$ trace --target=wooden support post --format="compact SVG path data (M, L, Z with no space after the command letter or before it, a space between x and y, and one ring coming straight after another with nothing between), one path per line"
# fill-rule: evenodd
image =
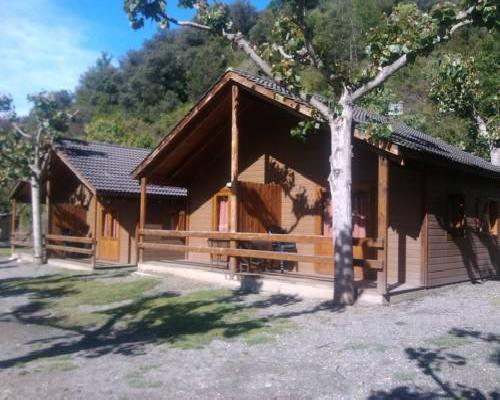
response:
M91 260L92 268L95 269L97 262L97 248L98 216L98 201L97 194L95 193L92 200L93 204L92 205L92 212L91 216L92 224L92 233L91 231L92 239L92 251L93 249Z
M48 176L46 182L46 197L45 201L46 205L46 220L45 233L46 237L45 241L45 245L47 245L47 236L51 234L51 226L52 222L51 209L51 187L50 176ZM46 246L45 251L45 257L47 261L49 257L49 250Z
M239 159L239 131L238 122L239 100L239 89L237 85L233 85L232 88L231 115L231 189L230 212L230 232L237 232L238 228L238 178L239 172L238 167ZM235 257L230 257L229 264L231 274L235 274L237 270L238 259ZM229 242L231 248L237 248L237 242L233 240Z
M140 200L139 223L139 230L141 231L145 228L146 216L147 194L146 190L147 186L147 178L143 176L140 180ZM144 238L143 234L139 233L138 237L137 246L138 262L143 262L144 249L138 245L143 242Z
M17 210L17 203L15 199L11 199L11 213L12 211L11 218L11 254L12 256L15 252L15 246L16 236L15 238L16 230Z
M377 258L380 263L381 261L382 269L377 274L377 289L380 294L385 295L387 294L387 251L388 245L387 241L388 219L388 189L389 167L388 159L382 155L378 155L378 202L377 200L378 207L377 237L377 241L383 241L383 248L377 250Z

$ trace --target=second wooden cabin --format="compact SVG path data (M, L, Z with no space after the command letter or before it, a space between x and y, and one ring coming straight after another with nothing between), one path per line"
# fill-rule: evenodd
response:
M55 142L43 174L42 201L45 205L45 223L44 230L47 254L49 258L69 257L81 261L90 261L98 265L135 265L137 261L136 247L136 236L139 219L139 198L140 188L138 182L131 177L130 172L148 155L148 150L73 139L62 138ZM150 216L146 223L148 227L159 229L182 229L184 225L186 190L178 187L150 185L147 189L150 200ZM31 202L29 183L21 181L11 193L14 214L16 211L16 202ZM154 254L155 256L168 257L168 252Z

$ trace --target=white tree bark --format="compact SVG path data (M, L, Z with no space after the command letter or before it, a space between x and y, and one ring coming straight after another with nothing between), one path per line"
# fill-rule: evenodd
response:
M490 149L491 163L494 165L498 167L500 167L500 148L498 147L493 147Z
M348 91L344 90L340 103L343 109L340 116L330 115L329 122L331 134L331 147L329 184L331 193L333 216L332 226L333 228L332 237L334 252L335 273L334 296L335 302L339 304L353 304L355 299L355 292L353 278L352 233L352 212L351 197L352 175L351 165L352 161L351 144L353 108Z
M486 122L475 110L472 116L475 122L480 136L487 140L490 152L490 159L492 164L496 166L500 166L500 148L497 147L497 142L494 137L491 137L490 132L489 133Z
M40 183L40 177L35 174L32 174L31 181L31 200L32 212L32 229L33 251L34 264L42 264L43 260L42 228L41 206Z

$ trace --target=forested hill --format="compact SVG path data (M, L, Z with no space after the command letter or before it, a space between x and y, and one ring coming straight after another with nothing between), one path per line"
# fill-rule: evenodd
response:
M115 142L132 146L153 147L186 112L189 108L226 68L231 66L257 72L254 66L238 51L232 48L220 38L188 29L161 31L138 51L131 51L118 61L105 54L96 61L95 65L83 74L74 94L75 102L83 122L82 129L74 133L92 140ZM444 52L452 52L475 57L481 89L495 96L498 91L499 68L498 64L499 48L498 34L488 35L479 30L467 29L451 42L429 57L418 60L415 65L389 80L384 89L364 100L363 106L386 114L390 103L403 103L403 114L400 118L412 125L462 148L486 156L486 145L471 132L473 128L468 120L452 116L440 116L428 97L429 81ZM355 70L364 64L366 33L380 22L382 13L390 12L395 0L318 0L316 6L309 16L314 30L314 42L325 60ZM282 0L273 0L267 9L259 13L245 0L238 0L229 6L232 18L237 28L259 46L270 40L276 8L281 6ZM302 77L306 89L324 93L321 78L306 69ZM419 0L417 5L426 10L435 0Z

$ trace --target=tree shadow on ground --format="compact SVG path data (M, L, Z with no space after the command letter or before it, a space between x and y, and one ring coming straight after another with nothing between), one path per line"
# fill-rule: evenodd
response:
M28 294L33 300L28 304L16 308L11 314L19 322L66 329L68 334L50 338L41 339L36 342L46 344L45 348L32 351L22 356L1 360L0 369L10 368L20 363L26 363L42 358L48 358L79 353L80 356L92 358L108 354L135 355L144 353L146 345L166 343L183 348L200 348L216 339L249 338L253 335L289 329L286 323L291 317L323 311L342 312L344 307L333 307L330 302L321 303L305 309L282 312L281 308L299 303L301 299L295 296L275 295L253 301L249 298L245 299L246 294L236 291L222 290L200 291L182 295L178 293L168 292L135 298L126 304L118 304L97 312L103 318L103 322L94 327L61 325L61 317L52 315L50 305L45 300L46 296L71 296L71 291L65 291L64 287L59 293L45 292L30 294L26 290L17 293ZM48 277L53 280L80 279L75 276L69 277ZM264 315L258 310L271 307L277 307Z
M426 400L439 398L462 399L484 400L489 399L500 399L500 391L496 389L488 393L479 388L470 387L458 382L451 382L443 379L439 374L445 366L453 368L465 366L467 363L467 359L460 355L449 352L449 349L445 347L431 348L420 347L416 348L411 347L405 349L406 357L410 360L416 363L419 370L426 376L430 377L437 387L434 389L423 388L418 386L411 387L407 386L400 386L387 391L378 391L371 394L368 398L370 400L393 400L398 399L421 400ZM457 328L453 328L448 333L451 337L460 338L471 338L497 346L493 353L489 356L488 361L500 365L498 360L500 352L500 336L493 333L485 333L475 330Z

